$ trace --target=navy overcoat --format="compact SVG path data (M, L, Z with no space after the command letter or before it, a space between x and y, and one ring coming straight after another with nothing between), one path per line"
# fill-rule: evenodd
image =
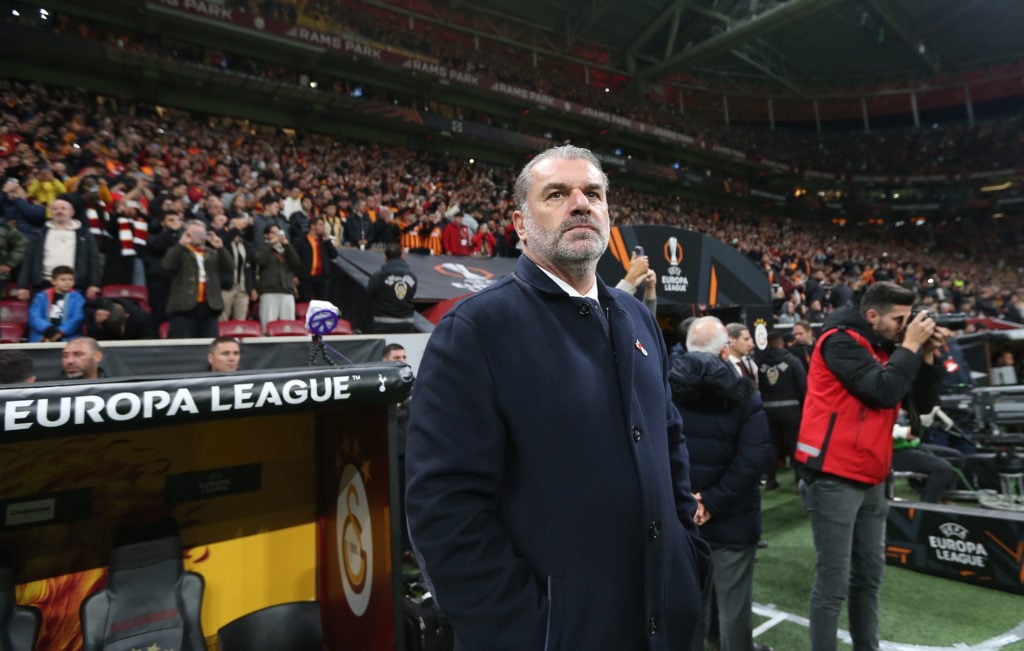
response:
M513 274L456 305L438 324L426 347L412 401L407 446L407 507L412 540L440 605L454 627L457 649L465 651L666 651L688 648L700 611L699 584L703 579L708 549L696 531L681 418L672 403L666 379L667 356L660 331L648 309L636 299L597 281L600 300L609 317L611 339L606 334L596 308L566 294L524 255Z

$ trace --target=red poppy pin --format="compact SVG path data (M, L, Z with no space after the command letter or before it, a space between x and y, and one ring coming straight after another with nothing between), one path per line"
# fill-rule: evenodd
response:
M635 348L639 351L645 356L648 356L648 353L643 344L637 339L635 342Z

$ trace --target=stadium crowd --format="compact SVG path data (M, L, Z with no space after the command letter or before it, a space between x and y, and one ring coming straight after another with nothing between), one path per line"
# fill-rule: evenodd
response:
M663 126L695 138L698 147L721 146L745 153L751 160L768 159L801 171L820 171L842 177L857 175L905 177L915 175L956 175L1016 168L1024 157L1024 140L1021 136L1022 119L1016 115L971 125L950 123L934 124L917 129L905 128L877 129L868 133L858 130L822 130L724 125L722 114L682 113L655 92L639 97L609 89L601 80L605 77L594 68L588 78L579 62L547 56L534 60L534 52L483 38L473 40L464 33L424 21L411 21L403 15L352 1L342 2L259 0L236 0L232 6L264 17L367 40L390 49L397 48L466 73L477 74L650 124ZM48 21L56 32L75 34L132 52L153 54L306 86L313 80L307 74L252 57L199 46L168 37L155 37L101 26L86 20L56 14ZM348 94L358 87L366 96L415 107L417 100L347 79L320 79L319 91ZM458 117L509 128L522 128L481 112L432 104L431 108Z
M226 243L240 240L254 252L269 242L274 226L281 241L302 242L312 229L333 247L400 245L414 253L512 256L519 252L511 223L513 170L389 146L292 133L216 117L200 119L178 111L5 80L0 86L0 175L7 178L0 201L5 221L30 241L24 250L42 255L44 234L55 230L54 206L67 198L80 236L88 232L99 257L76 270L75 284L92 300L104 284L148 284L155 325L163 321L171 278L162 261L192 219ZM819 224L747 209L726 208L616 187L614 225L663 224L689 228L731 243L764 269L775 286L779 313L816 320L876 279L894 279L955 310L1021 322L1022 293L1019 234L1009 219L970 229L955 223L903 229L866 229ZM10 267L8 284L20 298L51 285L45 269L3 262ZM259 279L249 280L254 306L264 292L310 295L301 283L310 275L288 256L291 273L281 286L260 286Z

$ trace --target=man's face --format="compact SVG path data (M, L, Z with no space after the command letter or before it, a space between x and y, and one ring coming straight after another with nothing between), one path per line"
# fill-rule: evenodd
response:
M196 246L201 246L206 242L207 234L205 227L199 224L190 224L188 227L188 232L191 242Z
M407 363L407 357L405 349L392 349L384 356L382 361L395 361L403 363Z
M232 372L237 371L240 361L240 345L236 342L222 342L217 344L214 350L208 354L208 361L212 372Z
M265 241L271 243L277 242L280 232L279 228L275 226L268 231L265 235Z
M70 291L74 285L74 275L65 273L58 276L52 279L52 283L57 292L64 294Z
M737 338L731 339L732 349L735 355L739 357L744 357L753 351L755 344L750 334L749 330L743 330Z
M540 162L532 171L532 180L527 200L528 215L516 210L513 216L518 233L525 243L527 254L535 261L546 262L558 268L570 268L595 263L607 248L610 232L606 191L601 173L588 161L580 159L550 159Z
M893 305L885 315L873 309L869 309L866 316L876 334L889 341L895 342L899 340L900 335L909 319L911 308L910 306L905 306Z
M314 223L312 229L314 235L318 236L322 236L326 234L326 224L321 220Z
M162 224L165 229L169 231L175 232L181 229L183 221L180 214L172 213L167 213L162 220Z
M73 379L97 379L98 367L102 357L102 351L95 351L86 343L79 340L72 340L66 344L62 354L62 366L67 377Z
M50 213L52 221L56 225L65 226L70 225L74 214L74 210L71 204L67 201L61 199L57 199L50 203Z
M813 344L813 337L811 331L800 325L794 325L792 331L795 341L799 344L809 346Z

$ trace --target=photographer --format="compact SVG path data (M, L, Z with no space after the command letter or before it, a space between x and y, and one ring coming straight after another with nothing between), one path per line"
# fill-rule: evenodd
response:
M795 458L801 465L800 495L811 519L816 555L815 579L811 595L810 620L811 650L816 651L835 649L839 610L849 595L850 631L855 648L877 648L879 593L884 566L884 544L887 503L884 486L890 472L892 453L892 429L903 401L911 414L927 413L936 403L943 369L935 363L935 353L951 334L949 330L937 326L925 310L910 318L915 293L891 282L879 282L867 288L858 307L848 306L835 311L826 320L812 357L799 437Z
M222 240L215 233L207 233L206 224L197 220L189 220L176 245L171 248L164 257L162 263L164 269L170 276L170 289L167 304L167 313L170 325L169 338L218 337L218 316L224 307L220 280L223 274L230 275L235 267L231 255L224 249Z

